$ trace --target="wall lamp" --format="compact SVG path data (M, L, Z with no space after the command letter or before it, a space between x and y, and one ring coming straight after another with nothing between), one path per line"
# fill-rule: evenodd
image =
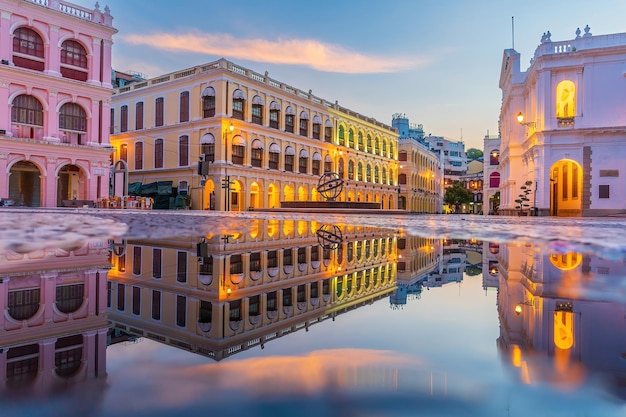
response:
M535 128L536 125L534 121L530 122L524 122L524 114L521 112L519 112L517 116L517 120L521 125L528 126Z
M521 302L516 305L514 310L517 315L520 315L523 309L523 307L524 305L529 306L534 306L534 302L532 299L527 301Z

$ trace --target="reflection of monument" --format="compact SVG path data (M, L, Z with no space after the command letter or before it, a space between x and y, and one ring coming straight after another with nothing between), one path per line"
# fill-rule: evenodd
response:
M340 314L387 297L396 287L396 239L394 235L368 228L339 227L340 233L333 231L335 249L318 244L319 224L302 221L255 220L246 233L230 233L228 239L217 236L207 236L199 242L188 240L170 240L167 244L145 241L128 242L125 263L121 266L121 259L113 255L110 275L111 303L108 317L115 327L135 336L146 337L219 360L246 349L265 344L271 340L335 317Z
M381 202L339 201L335 200L341 195L344 183L339 174L332 172L328 172L321 176L318 182L317 192L327 201L281 201L281 209L305 209L308 211L313 211L316 209L330 210L328 209L357 209L372 210L381 209Z
M0 254L0 308L4 313L0 318L0 328L2 332L0 339L0 392L11 389L13 395L22 391L27 395L48 394L70 385L105 376L105 365L108 323L106 316L107 273L109 266L107 243L95 241L80 247L61 249L57 248L38 250L28 253L5 252ZM93 394L103 392L94 389Z
M626 268L622 260L606 260L597 256L570 252L550 254L541 253L531 245L522 246L500 244L497 255L499 275L498 309L501 322L501 334L497 344L501 352L510 362L524 383L546 382L556 386L577 386L600 377L608 381L621 397L626 398L626 364L624 360L626 349L625 338L615 336L626 332L626 299L614 288L619 288L626 274Z

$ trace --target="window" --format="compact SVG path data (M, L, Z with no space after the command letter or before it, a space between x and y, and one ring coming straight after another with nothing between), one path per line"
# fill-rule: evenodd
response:
M251 165L254 167L262 167L263 159L263 148L259 145L255 145L253 142L253 146L251 152Z
M344 128L343 126L339 126L338 137L339 141L339 145L345 146L345 133Z
M313 138L318 140L320 139L321 131L321 123L314 121L312 125L312 136Z
M568 199L568 167L569 166L565 165L562 170L562 198L564 199Z
M153 248L152 259L152 277L156 279L161 279L162 277L162 249L158 248Z
M599 198L606 199L610 198L610 186L608 185L599 185Z
M238 89L233 92L232 113L232 117L240 120L244 120L245 106L245 98L244 93Z
M371 153L372 151L372 139L370 135L368 133L367 137L366 146L366 151Z
M31 29L26 27L20 27L15 30L13 36L13 50L14 54L13 59L15 65L19 67L40 71L44 71L44 43L38 33ZM25 55L29 57L20 56L18 55Z
M294 125L295 115L290 114L286 114L285 119L285 131L288 132L293 133L294 131Z
M181 295L176 295L176 325L182 327L186 326L186 297Z
M118 283L117 288L117 310L122 311L126 310L125 309L125 284L121 283Z
M12 291L8 291L8 311L11 317L17 320L26 320L32 317L39 310L40 300L40 288L34 288L32 289L27 289Z
M312 174L315 175L320 175L321 161L320 159L316 159L314 154L314 157L312 161Z
M179 251L177 253L177 281L181 283L187 282L187 252Z
M559 83L556 88L556 115L557 119L571 119L575 117L576 95L576 86L571 80L564 80Z
M164 145L164 143L163 139L156 139L155 141L154 154L154 167L157 168L163 168Z
M155 104L155 125L156 127L163 126L164 122L164 98L160 97L156 99Z
M189 91L185 91L180 93L180 106L179 113L180 122L188 122L189 120Z
M136 130L140 130L144 128L143 116L144 108L143 102L137 102L135 106L135 128Z
M325 129L324 138L325 142L331 143L332 141L332 126L326 126Z
M128 153L128 145L126 144L122 144L120 147L120 160L122 160L126 162L128 162L127 151Z
M115 128L114 124L115 118L115 112L114 108L111 108L110 111L110 126L109 130L111 135L114 134L115 134Z
M120 124L120 132L127 132L128 130L128 107L127 105L123 105L120 109L120 119L121 117Z
M407 161L407 153L405 152L400 152L398 156L398 160L401 161Z
M15 123L28 124L30 125L43 126L43 106L34 96L26 95L21 95L14 98L12 108L11 106L12 117L11 121Z
M348 160L348 179L350 180L354 180L354 163L351 159L349 162Z
M500 174L497 172L495 172L490 175L489 186L491 188L498 188L499 186L500 178Z
M299 134L302 136L308 136L308 133L309 115L305 112L304 111L300 113L299 130Z
M243 165L244 161L245 151L245 146L232 144L232 163L238 165Z
M140 313L141 290L141 288L133 285L132 290L132 314L137 315L141 314Z
M270 127L275 129L279 129L279 122L280 110L277 108L270 108L270 112L269 116L270 120ZM271 103L275 105L275 102Z
M161 316L161 292L157 290L152 290L152 304L151 315L152 319L156 320L160 320Z
M360 131L358 134L357 149L362 150L364 149L364 144L363 135Z
M255 96L252 101L252 106L251 110L252 116L252 123L260 125L264 124L263 123L263 107L262 100L259 96Z
M572 198L577 200L578 196L578 167L576 164L572 164Z
M137 142L135 145L135 170L139 170L143 169L143 142Z
M308 160L308 154L302 152L300 153L299 162L299 173L307 174Z
M279 161L280 153L278 152L273 152L270 148L269 157L269 168L277 170L279 165Z
M61 73L63 77L81 81L87 81L88 76L87 67L87 53L84 47L79 42L72 40L65 40L61 48L61 54L60 58L61 62ZM77 68L69 68L63 65L68 65Z
M351 128L348 133L348 144L347 146L351 148L354 148L354 132Z
M371 182L372 180L372 172L371 165L367 164L366 167L366 180L367 182Z
M215 109L216 105L215 100L215 91L212 87L208 87L203 91L202 100L203 118L215 117Z
M499 165L499 157L500 155L499 150L495 149L490 152L490 165Z
M179 138L179 166L187 166L189 163L189 156L188 158L189 150L189 140L187 135L184 135Z
M61 108L59 114L59 128L65 130L69 130L83 132L87 132L87 119L86 114L82 107L75 103L66 103Z

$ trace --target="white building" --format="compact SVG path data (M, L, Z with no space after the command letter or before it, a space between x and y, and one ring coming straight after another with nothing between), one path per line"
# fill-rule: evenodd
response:
M500 181L499 164L501 139L499 135L485 135L483 145L484 158L483 171L483 194L484 204L483 215L490 215L498 213L500 202L500 196L499 189Z
M626 212L626 195L621 191L625 188L626 158L626 115L624 106L626 94L626 33L594 36L586 26L584 34L578 29L574 40L552 42L550 33L544 34L528 69L524 73L520 69L520 54L511 48L504 51L500 80L502 103L499 123L502 137L500 163L501 214L512 214L516 212L516 200L524 183L530 181L529 207L536 207L538 215L571 216L596 216Z

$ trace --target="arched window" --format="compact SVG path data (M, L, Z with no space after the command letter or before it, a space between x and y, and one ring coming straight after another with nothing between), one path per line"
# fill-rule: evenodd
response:
M345 132L344 127L340 125L339 128L338 133L339 145L345 146Z
M270 170L271 169L276 170L279 168L280 148L276 143L272 143L269 148L269 161L268 161Z
M294 170L294 165L295 151L293 147L288 146L285 150L284 169L288 172L293 172Z
M376 166L374 168L374 181L375 183L379 183L380 176L379 173L379 168L380 167Z
M66 103L61 108L59 114L59 128L63 130L69 130L83 132L87 132L87 119L86 114L82 107L75 103Z
M363 171L363 163L361 162L359 162L357 166L357 174L358 178L355 178L359 181L363 181L364 180Z
M263 143L257 139L252 142L251 147L251 166L261 168L263 165L263 152L264 154Z
M287 132L294 133L295 117L295 113L294 109L290 106L286 108L285 117L285 132Z
M354 148L354 131L351 129L349 129L348 134L348 147L353 148Z
M20 27L15 30L13 34L13 61L16 66L39 71L43 71L45 66L44 57L44 42L38 33L27 27Z
M269 116L270 120L270 127L275 129L279 129L280 110L280 106L277 102L273 101L270 105L270 112Z
M204 156L204 161L214 162L215 158L215 138L211 133L207 133L202 136L200 143L201 145L201 152Z
M137 142L135 145L135 170L139 170L143 169L143 142Z
M490 152L490 165L499 165L499 159L500 153L498 149L495 149Z
M314 152L312 160L312 174L315 175L320 175L321 161L321 156L318 152Z
M332 120L327 119L325 123L324 140L324 141L328 143L332 143L333 129L333 125L331 121Z
M351 160L349 160L348 163L348 179L350 180L354 180L354 162Z
M231 159L233 164L240 165L244 165L245 153L245 149L246 143L244 139L240 136L234 136L231 148L232 157Z
M500 177L500 173L496 172L492 172L494 173L490 174L490 183L489 187L492 188L497 188L499 187Z
M308 132L309 116L307 112L304 111L300 113L299 130L299 134L302 136L308 136Z
M202 93L202 98L203 118L207 118L215 116L215 110L216 106L215 97L215 91L213 87L206 87Z
M232 111L232 117L240 120L244 120L245 108L245 95L241 90L237 89L233 92Z
M155 140L154 151L154 167L157 168L163 168L164 145L164 140L160 138Z
M189 93L188 91L184 91L180 93L179 102L179 120L181 123L184 122L188 122L189 120Z
M371 166L372 165L368 164L366 166L366 180L367 182L371 182L372 180L372 171Z
M259 125L263 125L263 99L257 95L253 97L251 110L252 116L252 122Z
M144 107L143 102L137 102L135 106L135 129L137 130L141 130L144 128L143 121L144 111Z
M556 115L557 119L570 119L575 117L576 111L576 88L574 83L569 80L564 80L557 85L556 92Z
M313 118L312 125L312 137L315 139L319 140L321 137L321 118L317 115L316 114Z
M398 183L401 184L407 184L407 178L406 174L403 173L398 175Z
M380 155L380 138L376 137L374 144L375 147L374 152L375 154Z
M14 123L28 124L30 125L43 126L43 107L39 100L33 96L27 95L20 95L15 98L11 107L12 117L11 121Z
M163 126L164 122L164 97L160 97L155 99L155 125L156 127L161 126Z
M184 135L179 138L179 166L188 166L189 164L189 137L186 135Z
M120 109L120 132L127 132L128 130L128 107L127 105L123 105Z
M308 151L306 149L302 149L299 154L299 173L301 173L306 174L307 172L309 155Z
M63 77L81 81L86 81L88 77L87 67L88 69L87 57L87 53L82 44L74 40L67 40L63 42L61 49L61 73ZM74 68L67 67L69 66Z
M372 139L371 135L368 134L367 136L366 143L366 147L365 151L371 153L372 151Z
M359 132L358 135L358 140L357 144L358 148L356 149L360 150L363 150L364 148L364 143L363 136L362 132Z
M344 162L343 158L340 158L338 162L338 173L339 177L343 179L344 177Z

